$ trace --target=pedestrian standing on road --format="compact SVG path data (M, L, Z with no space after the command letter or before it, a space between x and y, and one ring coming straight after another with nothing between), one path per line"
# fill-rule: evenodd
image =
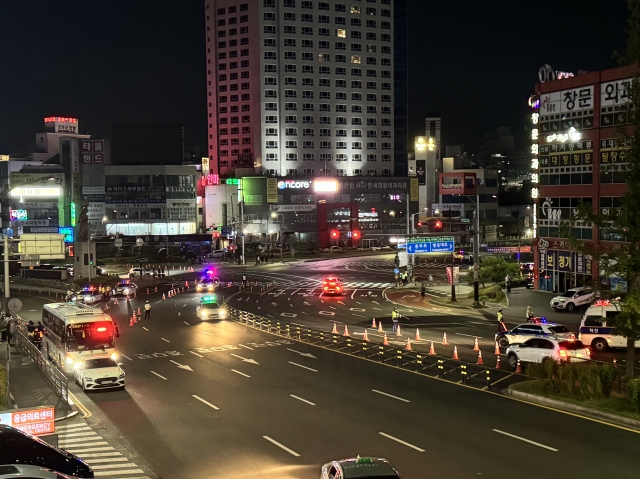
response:
M433 285L433 277L430 273L428 277L429 286L432 287Z
M421 290L421 295L422 299L424 299L426 294L426 287L425 283L422 283Z
M151 306L148 300L145 303L144 307L145 311L144 316L144 320L149 320L150 318Z
M6 340L8 333L7 327L8 323L8 318L4 316L4 313L0 318L0 327L1 331L2 341L3 342Z
M248 275L244 274L242 276L242 282L243 288L246 288L247 284L247 276Z
M393 327L393 332L397 332L398 327L399 323L400 315L397 308L394 308L391 315Z
M8 340L9 344L15 345L15 336L17 328L17 322L13 317L10 321L8 328L9 328Z
M505 286L507 294L510 294L511 292L511 278L509 274L507 274L505 278Z
M508 331L504 323L503 317L502 308L500 308L497 313L498 328L498 332Z

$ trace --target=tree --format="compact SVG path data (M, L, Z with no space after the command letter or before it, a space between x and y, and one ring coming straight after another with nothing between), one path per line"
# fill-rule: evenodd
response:
M627 86L628 101L625 112L628 116L628 123L619 129L620 145L627 149L626 191L621 195L619 207L608 209L607 214L589 203L582 204L575 210L573 218L561 224L560 235L568 239L570 249L592 255L598 263L601 276L618 276L626 281L629 294L623 304L620 316L608 319L607 323L618 329L627 340L626 374L632 378L635 353L635 341L640 338L640 213L640 144L640 77L637 67L631 84ZM622 54L614 52L621 66L630 65L640 66L640 0L627 0L630 16L627 23L627 48ZM591 245L586 245L572 234L572 227L581 224L591 224L598 228L600 235L617 242L613 248L603 248L602 243L598 249Z
M512 278L516 278L519 273L519 265L516 263L509 263L499 256L488 256L484 258L479 266L478 274L479 282L485 287L485 283L501 283L508 273ZM473 284L473 273L471 269L467 277L468 284Z

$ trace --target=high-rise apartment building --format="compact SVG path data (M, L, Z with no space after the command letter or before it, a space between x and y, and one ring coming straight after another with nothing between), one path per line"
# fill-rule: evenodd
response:
M212 173L233 177L237 168L254 168L253 173L264 173L275 176L350 175L394 175L394 159L406 167L406 101L406 0L205 0L206 24L208 127L208 153Z

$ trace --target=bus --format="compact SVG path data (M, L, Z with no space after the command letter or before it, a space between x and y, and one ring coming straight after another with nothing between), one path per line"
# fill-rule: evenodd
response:
M42 314L42 322L45 327L45 334L43 340L43 350L49 360L57 364L68 373L72 373L76 364L81 360L93 355L102 357L106 355L116 359L114 323L111 318L101 310L87 305L73 302L44 304Z

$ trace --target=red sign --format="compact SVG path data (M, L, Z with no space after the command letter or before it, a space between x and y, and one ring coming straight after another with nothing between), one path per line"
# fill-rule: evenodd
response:
M54 407L45 407L40 409L28 410L24 410L12 413L12 427L35 436L41 435L52 434L55 432L55 422Z
M54 122L77 123L78 122L78 118L62 117L45 117L44 120L45 123Z

